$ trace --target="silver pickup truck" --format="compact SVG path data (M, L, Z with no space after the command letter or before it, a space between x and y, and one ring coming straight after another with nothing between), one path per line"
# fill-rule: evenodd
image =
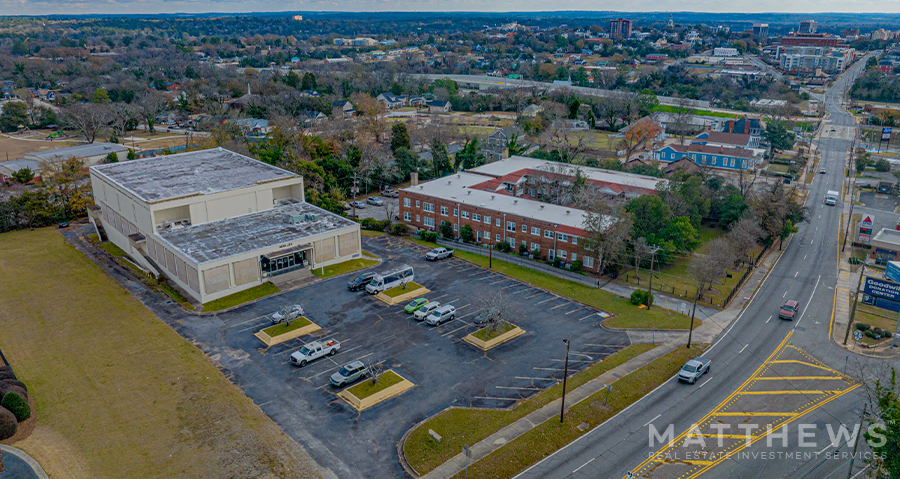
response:
M299 350L293 353L290 358L292 363L298 366L303 367L308 363L327 355L330 356L336 354L340 347L340 342L334 339L330 339L323 342L316 341L308 343Z
M696 383L702 375L709 372L711 363L709 359L702 357L698 357L688 361L678 373L678 380L692 384Z

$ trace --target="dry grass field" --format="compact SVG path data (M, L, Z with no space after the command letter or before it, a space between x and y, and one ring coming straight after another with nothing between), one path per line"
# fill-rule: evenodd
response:
M14 160L22 158L26 153L37 152L79 145L84 143L78 141L60 140L48 141L44 140L48 133L42 131L40 132L33 132L33 136L26 139L7 136L6 134L0 135L0 161L7 161L7 154L9 160Z
M181 337L51 228L0 234L0 347L36 401L37 426L31 436L15 444L40 462L51 478L82 479L109 478L267 478L320 477L321 471L312 459L216 368L202 352Z

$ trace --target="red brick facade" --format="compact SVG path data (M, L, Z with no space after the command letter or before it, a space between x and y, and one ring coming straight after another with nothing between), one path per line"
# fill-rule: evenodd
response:
M472 228L477 244L494 244L508 240L516 252L524 240L528 252L537 248L544 259L559 257L566 263L581 261L583 269L596 272L596 259L586 256L582 246L585 233L582 229L566 225L560 225L493 210L487 207L462 204L452 201L435 198L422 194L400 190L400 219L415 228L438 232L444 220L454 225L454 234L458 237L463 226L467 224ZM572 210L573 215L580 214L580 210Z

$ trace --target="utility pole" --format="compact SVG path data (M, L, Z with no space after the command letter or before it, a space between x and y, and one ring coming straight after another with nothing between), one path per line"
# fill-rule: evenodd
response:
M865 275L865 264L863 264L860 273L860 275L853 299L853 303L851 306L851 312L847 328L845 333L845 337L842 344L846 346L854 319L857 306L858 297L862 279Z
M847 479L851 479L854 463L855 456L858 446L860 437L863 433L864 428L863 427L865 421L865 417L867 410L867 403L864 408L860 423L859 428L857 432L856 439L852 453L848 472Z
M848 188L850 196L850 210L841 250L842 252L845 250L847 239L849 236L849 230L852 219L854 204L854 199L852 189L853 184L852 167L852 162L855 155L855 145L856 141L854 138L854 141L851 145L851 151L848 160ZM859 135L859 131L857 129L857 135Z
M355 198L358 193L357 180L357 174L354 170L353 185L353 186L351 190L351 197ZM353 212L353 216L355 217L357 216L356 211L356 200L354 199L354 200L351 204Z
M691 348L692 336L693 327L695 315L696 307L700 294L700 289L698 285L692 310L690 325L689 333L689 337L687 347L689 349Z
M646 304L648 310L650 309L652 301L651 299L652 293L652 286L653 270L655 255L661 248L655 245L651 247L651 256L650 275L648 289L648 294Z
M562 396L561 401L560 420L561 425L564 419L564 414L566 386L567 375L568 361L570 342L567 338L563 340L566 345L566 354L564 370L563 385Z

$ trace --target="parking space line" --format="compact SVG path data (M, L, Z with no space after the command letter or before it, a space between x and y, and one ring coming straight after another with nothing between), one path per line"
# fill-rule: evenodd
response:
M552 378L532 377L522 377L517 376L513 377L516 379L533 380L542 380L551 381L555 381L558 379Z
M523 289L512 293L510 293L515 295L523 292L528 291L532 289L531 287L527 287Z
M269 315L263 315L244 321L228 326L228 328L232 328L235 327L254 321L267 317Z
M508 279L505 278L491 283L489 284L492 285L493 285L504 282Z
M538 303L536 304L542 304L549 301L556 299L560 298L559 297L554 295L555 296L551 296L551 298L549 298Z
M263 324L255 325L251 326L240 330L237 331L239 332L243 332L255 329L259 329L263 328L266 324L266 322L261 323ZM267 321L270 322L272 321Z
M578 319L579 322L592 317L598 315L598 313L593 313L589 315ZM597 345L600 346L605 346L603 345Z
M559 305L558 305L551 308L549 309L552 310L562 307L570 305L568 303L564 303Z
M326 370L309 377L307 378L310 379L317 378L323 374L327 374L327 373L341 368L339 367L333 367ZM375 353L371 353L364 355L357 358L347 362L351 362L364 359L365 358L374 354Z
M451 335L457 331L466 328L470 326L468 323L465 323L464 326L462 326L458 328L448 332L441 335L442 337L446 337Z
M569 358L568 362L593 362L593 360L587 360L573 359ZM563 359L549 359L549 361L560 362L565 362L565 360Z
M548 368L536 367L531 368L534 370L538 370L557 371L561 371L564 369L558 368Z
M473 398L477 399L494 400L517 401L522 398L510 398L494 397L474 396Z
M601 347L613 348L617 347L621 348L625 345L617 344L598 344L587 343L583 344L586 346Z
M526 298L527 299L538 296L545 293L547 294L551 294L544 291L538 290L536 293Z
M581 310L585 309L587 307L585 306L578 307L579 308L566 313L565 314L565 315L569 315Z
M501 288L501 290L510 288L520 286L518 283L514 283L514 284Z
M543 390L542 388L526 387L519 387L499 386L495 386L495 388L503 389L524 390L530 390L539 391Z

